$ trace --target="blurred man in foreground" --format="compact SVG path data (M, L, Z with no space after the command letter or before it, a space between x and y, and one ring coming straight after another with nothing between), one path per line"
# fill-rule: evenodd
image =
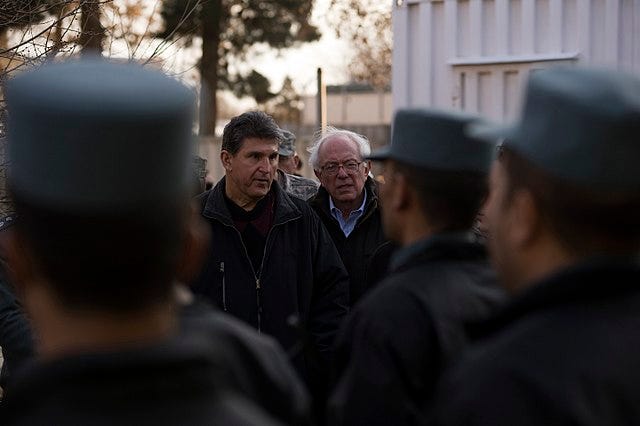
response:
M130 65L88 61L50 65L17 77L8 84L10 187L19 219L8 242L8 256L15 283L19 285L36 334L38 361L15 377L0 410L3 425L86 424L263 424L269 420L252 404L228 391L211 341L201 334L178 333L173 280L201 258L201 244L188 201L192 181L190 140L193 100L188 89L161 74ZM155 155L141 176L139 160L152 150Z
M535 73L529 81L523 116L513 128L475 130L476 136L494 140L504 138L503 149L491 172L491 195L485 210L492 258L505 286L517 296L505 310L477 332L484 339L444 381L437 405L437 425L608 425L637 424L640 417L640 299L640 168L640 79L603 70L557 69Z
M446 366L465 348L466 338L465 323L486 317L502 299L502 293L497 286L483 246L475 242L471 229L476 215L487 193L487 175L493 151L492 145L469 139L463 132L464 126L475 119L468 116L429 110L398 110L394 122L392 144L368 158L383 162L384 171L380 191L383 224L386 234L401 247L393 254L389 275L355 306L340 334L336 358L337 385L330 401L329 413L332 424L356 425L421 424L421 406L432 397L437 379Z

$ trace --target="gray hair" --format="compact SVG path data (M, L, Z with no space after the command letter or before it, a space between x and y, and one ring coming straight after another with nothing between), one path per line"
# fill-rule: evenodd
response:
M317 132L314 138L315 141L312 146L307 149L310 154L309 163L313 168L315 170L319 170L320 166L319 161L319 151L322 145L328 140L334 137L342 137L355 142L358 147L361 159L363 159L370 155L371 151L369 140L364 136L349 130L341 129L330 126L326 128L325 133Z

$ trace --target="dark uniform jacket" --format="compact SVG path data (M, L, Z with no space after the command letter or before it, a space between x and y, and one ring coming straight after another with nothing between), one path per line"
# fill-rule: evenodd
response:
M324 187L320 187L316 196L309 202L318 215L329 232L338 250L348 272L350 280L350 301L352 306L369 288L367 282L367 270L370 264L370 259L374 253L386 240L383 232L378 201L376 182L369 177L364 185L367 192L367 200L363 214L358 220L353 231L346 238L338 222L329 211L329 201L330 195Z
M562 271L529 288L481 330L485 340L465 355L463 362L446 375L438 394L435 420L438 425L519 425L635 425L640 423L640 264L636 261L625 262L594 260Z
M205 335L216 347L216 357L225 372L229 387L258 406L272 417L286 424L304 425L310 423L310 401L306 389L294 371L280 345L271 337L258 334L254 329L231 316L222 312L199 300L192 300L180 310L181 326L185 333L196 331Z
M339 380L330 401L329 414L330 424L361 425L399 425L420 423L422 403L431 398L437 379L447 364L461 352L467 343L465 323L487 316L503 298L503 292L495 286L494 274L487 263L484 247L472 242L468 234L443 234L434 236L397 252L392 262L390 275L383 281L355 307L340 335L336 357L336 370Z
M287 350L293 353L294 365L306 380L312 375L324 374L332 353L332 348L338 328L348 309L348 277L333 242L317 216L305 201L287 196L275 181L271 186L275 199L275 209L273 225L267 237L262 267L258 272L254 270L239 232L235 227L224 199L224 177L213 189L198 196L202 209L202 215L210 225L212 242L203 271L192 287L194 292L203 296L221 309L251 325L261 332L271 335Z
M90 353L34 364L17 375L0 407L0 418L3 426L72 425L260 425L274 424L262 411L249 402L226 389L223 370L216 362L214 345L206 339L180 337L158 345L108 353Z

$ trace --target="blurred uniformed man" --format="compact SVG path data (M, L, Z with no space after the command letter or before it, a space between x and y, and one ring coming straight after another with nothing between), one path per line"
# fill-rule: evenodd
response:
M295 149L295 135L289 131L282 129L283 138L279 141L278 152L278 166L276 179L278 183L286 193L301 199L307 200L315 196L318 190L319 183L313 180L301 176L297 171L301 169L302 164Z
M609 425L638 424L640 417L640 265L638 261L640 238L640 79L612 71L562 68L534 73L529 80L523 115L513 128L475 129L476 136L492 140L504 139L502 150L491 171L491 195L485 211L492 257L503 283L516 297L503 312L476 332L484 339L444 381L437 405L437 425Z
M17 77L8 83L10 187L19 219L8 242L8 256L15 283L19 286L35 332L39 360L15 376L0 410L3 425L86 424L98 425L127 424L263 424L271 422L257 407L227 389L225 375L215 354L215 343L202 333L179 333L174 292L174 277L194 268L202 246L188 202L192 182L190 137L193 113L193 95L183 86L158 72L144 70L137 66L96 61L51 64ZM141 172L139 160L153 151L153 158Z
M431 398L436 381L445 366L461 352L466 342L465 323L485 317L502 299L502 292L497 287L483 247L475 241L471 229L487 190L487 175L493 151L493 145L469 139L463 132L464 126L475 119L469 116L430 110L399 110L394 120L391 145L370 156L371 160L383 162L383 183L379 186L384 232L401 247L393 254L389 275L356 305L340 335L336 358L337 385L330 401L329 413L332 424L359 425L420 424L422 402Z
M298 173L302 166L302 162L297 154L295 146L296 136L291 132L285 129L281 129L283 137L279 143L278 152L278 169L288 174L300 176Z

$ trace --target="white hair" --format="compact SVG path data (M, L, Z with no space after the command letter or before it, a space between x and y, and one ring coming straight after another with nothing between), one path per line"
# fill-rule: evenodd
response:
M361 159L363 159L370 155L371 151L369 140L364 136L349 130L341 129L329 126L325 130L323 134L320 130L315 134L313 145L306 150L310 153L309 163L314 170L320 170L319 157L319 151L322 145L328 140L334 137L342 137L355 142L358 147Z

